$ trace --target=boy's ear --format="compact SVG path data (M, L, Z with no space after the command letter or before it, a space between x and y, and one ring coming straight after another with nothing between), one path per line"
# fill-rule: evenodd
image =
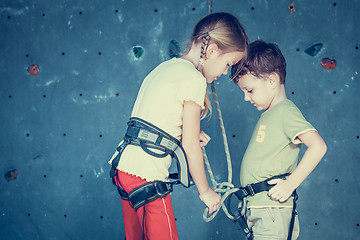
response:
M280 83L280 79L278 75L278 74L273 72L273 73L270 74L268 78L269 84L270 84L272 88L276 88Z
M219 53L219 48L216 43L210 43L207 48L206 52L206 56L207 58L211 58L213 56L217 56Z

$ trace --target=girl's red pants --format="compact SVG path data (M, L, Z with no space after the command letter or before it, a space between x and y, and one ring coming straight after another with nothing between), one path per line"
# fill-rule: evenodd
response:
M144 239L149 240L178 240L177 227L176 229L175 219L170 195L169 193L166 197L157 199L145 205L145 218L144 215L144 206L141 207L136 211L131 207L128 201L122 200L122 208L126 239L129 240L143 240L143 230L144 230L145 235ZM117 170L116 184L122 188L128 193L132 190L147 183L147 181L135 176ZM145 227L143 229L143 220Z

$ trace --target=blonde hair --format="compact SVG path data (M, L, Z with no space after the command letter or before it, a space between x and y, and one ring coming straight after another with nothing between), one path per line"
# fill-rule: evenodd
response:
M206 51L209 43L215 43L219 48L219 49L225 53L238 51L240 52L244 52L245 57L240 61L242 66L247 55L247 51L248 39L244 29L236 17L228 13L220 12L216 13L210 14L201 19L195 26L190 40L189 49L190 49L192 43L197 43L201 42L201 50L200 59L199 63L198 70L200 70L203 64L206 57ZM208 112L211 114L211 103L209 99L208 94L206 92L205 101L205 109L202 111L201 118L202 119L206 116Z

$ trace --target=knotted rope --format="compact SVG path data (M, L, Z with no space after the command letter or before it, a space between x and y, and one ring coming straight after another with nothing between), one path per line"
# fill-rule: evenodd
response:
M203 148L203 154L205 165L213 187L214 191L221 195L222 195L221 202L221 207L228 218L233 220L236 218L230 214L228 210L224 204L224 201L233 193L239 190L238 188L234 188L234 186L232 183L232 167L230 155L224 124L222 117L220 106L214 84L214 82L211 83L211 88L214 101L217 111L221 130L223 139L228 169L228 178L227 182L223 182L219 184L216 182L206 153L205 148ZM208 213L208 208L205 208L203 215L203 220L206 222L213 220L217 214L219 212L220 208L215 212L209 216Z

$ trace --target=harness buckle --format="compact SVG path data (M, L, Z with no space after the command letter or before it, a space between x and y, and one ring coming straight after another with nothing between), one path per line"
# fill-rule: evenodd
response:
M255 194L255 192L253 188L252 184L248 184L245 188L245 189L249 195L250 194L252 196L256 195Z
M155 189L157 194L160 196L162 196L167 194L173 191L172 184L170 183L168 183L160 181L155 181L154 184Z

